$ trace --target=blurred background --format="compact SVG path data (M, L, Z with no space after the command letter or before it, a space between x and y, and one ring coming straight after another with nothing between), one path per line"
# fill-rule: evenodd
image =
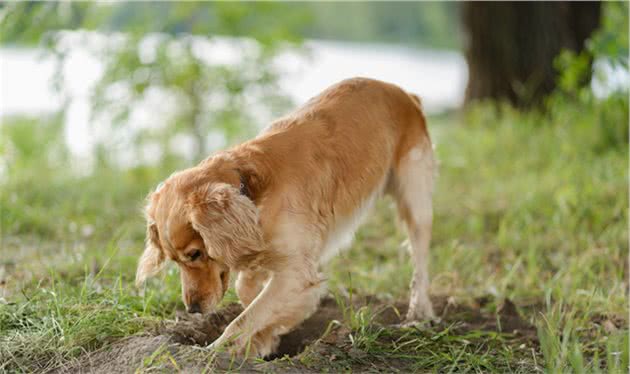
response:
M70 158L63 163L87 174L97 163L127 167L185 160L189 164L220 148L251 135L275 117L302 103L328 86L348 77L363 76L389 81L421 96L428 114L448 113L475 99L503 100L520 107L538 104L559 85L566 89L588 86L599 99L628 86L626 37L621 33L625 6L594 3L538 4L395 3L247 3L237 4L215 3L22 3L2 6L1 51L2 95L0 114L9 123L18 116L59 121ZM602 20L602 13L621 18ZM594 40L590 34L604 26Z
M4 346L9 368L29 365L39 338L45 340L51 362L76 354L75 346L98 347L90 328L71 330L83 340L55 340L59 333L44 316L52 313L69 326L86 319L85 309L98 318L115 310L117 322L108 322L109 333L124 335L142 328L120 316L169 317L180 304L176 269L170 269L165 276L170 285L148 299L126 285L131 282L144 237L142 206L147 192L175 170L193 165L213 152L252 137L270 121L300 105L326 87L347 77L362 76L393 82L422 98L440 164L433 240L432 293L464 298L482 295L512 298L520 306L562 300L581 310L581 324L597 313L623 315L627 343L627 219L628 91L628 2L53 2L1 2L0 8L0 332L19 326L31 334ZM399 250L405 235L393 225L394 215L386 201L358 235L354 249L333 262L329 276L331 289L404 299L411 268ZM576 339L591 353L606 346L583 329ZM126 302L110 306L117 281L124 282ZM538 332L559 340L564 332L545 327ZM563 355L551 349L542 352L549 362ZM53 284L64 284L53 293L39 292ZM51 299L61 303L52 311ZM72 305L85 307L76 314ZM83 299L86 286L91 299ZM561 359L556 369L565 371Z

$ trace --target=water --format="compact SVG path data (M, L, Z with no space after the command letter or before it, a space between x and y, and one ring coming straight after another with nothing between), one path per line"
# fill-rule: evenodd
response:
M466 64L461 53L447 51L419 50L405 47L376 44L366 44L311 40L305 43L308 54L285 53L278 58L279 67L286 72L281 81L281 86L296 103L300 104L330 85L343 79L355 76L362 76L389 81L421 96L428 111L437 111L461 105L467 78ZM2 97L0 104L0 115L20 113L32 113L53 111L61 106L61 99L49 84L54 71L53 60L42 50L34 49L0 48L0 66ZM102 65L85 51L75 50L70 56L65 70L69 73L67 83L72 98L84 97L89 93L89 89L102 73ZM229 50L218 50L225 55L231 54Z
M467 68L465 60L460 53L451 51L420 50L401 46L393 46L381 44L367 44L319 41L311 41L306 44L311 50L312 60L298 59L280 60L290 73L281 83L283 87L296 102L300 103L334 83L349 77L360 76L382 80L397 84L408 91L421 95L426 111L435 112L458 107L462 104L467 80Z

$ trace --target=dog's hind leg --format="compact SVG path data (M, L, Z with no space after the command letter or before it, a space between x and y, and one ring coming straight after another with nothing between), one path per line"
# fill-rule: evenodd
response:
M435 318L431 302L429 298L429 274L428 270L429 256L429 249L432 225L432 197L435 169L435 165L432 148L429 141L416 144L394 167L390 190L396 200L399 213L406 226L410 244L410 253L414 269L411 282L409 307L406 318L408 322Z

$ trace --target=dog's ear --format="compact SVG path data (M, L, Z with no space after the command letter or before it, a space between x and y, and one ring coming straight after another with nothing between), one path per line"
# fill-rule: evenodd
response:
M237 269L250 264L255 257L265 249L262 232L259 222L259 213L257 208L249 198L241 194L238 188L225 183L213 183L209 185L202 186L190 194L188 200L189 218L194 229L200 234L211 257L219 259L229 267Z
M140 286L146 279L154 275L160 271L164 265L165 255L160 245L157 227L154 222L149 221L147 225L146 242L145 250L144 251L140 258L136 274L136 286Z

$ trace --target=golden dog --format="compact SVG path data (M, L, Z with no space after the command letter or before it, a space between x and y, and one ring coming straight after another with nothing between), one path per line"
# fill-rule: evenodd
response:
M149 195L146 213L148 223L146 248L139 262L137 273L138 284L155 274L167 258L176 262L180 269L184 304L191 313L210 312L222 298L228 286L230 272L237 272L236 292L245 309L212 345L229 344L236 352L264 356L274 352L281 336L297 326L316 310L323 288L319 268L341 248L349 243L362 218L379 195L389 193L394 197L399 213L407 228L414 268L407 321L434 317L428 293L428 253L432 222L432 194L435 166L431 142L418 98L394 85L370 79L353 78L332 86L291 114L276 121L254 139L208 158L196 166L173 174Z

